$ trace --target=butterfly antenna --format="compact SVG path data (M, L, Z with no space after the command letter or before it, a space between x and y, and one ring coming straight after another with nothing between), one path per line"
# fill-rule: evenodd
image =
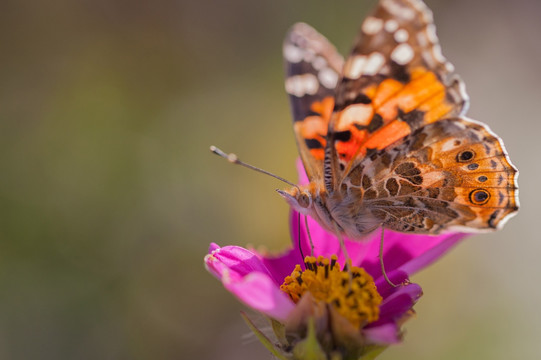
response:
M300 188L295 184L279 176L262 169L246 163L240 160L236 154L232 153L227 154L220 149L214 146L210 146L210 151L217 155L218 155L226 159L233 164L237 164L258 172L268 175L285 183L293 187L296 187L300 192Z

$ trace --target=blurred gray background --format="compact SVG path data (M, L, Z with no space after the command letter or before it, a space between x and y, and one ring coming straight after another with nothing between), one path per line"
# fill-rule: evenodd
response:
M283 88L281 42L289 26L298 21L306 21L328 36L343 54L348 52L361 21L374 6L374 0L176 1L136 2L120 0L26 2L7 0L0 5L0 359L267 359L271 356L252 338L239 316L240 304L202 267L208 243L263 246L276 252L288 245L287 206L273 190L282 185L269 178L230 165L209 153L208 146L214 143L246 160L294 181L296 152L287 100ZM541 332L540 237L541 74L541 2L534 0L427 0L434 12L443 51L466 82L471 101L469 116L485 122L504 139L513 162L520 169L521 211L500 233L471 237L438 263L413 278L423 286L425 294L417 306L418 317L407 323L405 343L382 354L381 359L531 359L539 357Z

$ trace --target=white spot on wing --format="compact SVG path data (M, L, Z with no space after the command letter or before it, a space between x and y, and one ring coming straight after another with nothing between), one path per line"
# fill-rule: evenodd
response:
M310 49L306 49L304 52L304 61L310 63L314 60L316 55L314 51Z
M442 148L441 146L442 151L449 151L455 148L457 146L453 143L455 143L455 139L451 139L443 143Z
M333 89L335 88L338 81L338 74L333 70L327 67L328 68L323 68L318 74L319 81L320 81L322 85L329 89Z
M391 54L391 59L400 65L404 65L408 63L413 59L414 55L414 54L413 50L410 45L406 43L402 43L395 48Z
M369 57L365 65L363 73L366 75L373 75L377 74L385 62L385 59L383 55L379 53L375 52L369 56Z
M363 75L374 75L380 72L381 69L385 62L385 59L383 55L377 52L375 52L367 56L358 55L351 57L346 63L344 69L344 75L348 78L352 79L356 79Z
M326 60L322 57L321 56L317 56L312 63L312 66L317 70L323 69L327 64Z
M388 32L392 33L398 29L398 23L396 20L392 19L388 20L387 20L385 24L385 30Z
M412 20L415 16L415 11L411 8L404 6L399 5L395 0L387 0L381 2L382 6L386 8L389 12L398 18L402 18L408 20Z
M442 172L433 171L435 172L429 172L423 175L423 185L428 186L429 186L445 179L445 172L441 171Z
M356 79L360 77L362 73L364 65L365 64L367 60L366 56L356 55L351 57L350 57L347 61L344 67L344 75L349 78L354 79Z
M425 33L426 32L420 32L418 33L417 34L417 39L421 48L424 48L429 44L427 36Z
M394 34L394 40L400 43L407 41L409 37L407 30L403 29L399 29L401 30L397 30Z
M283 48L283 52L284 58L288 61L292 63L297 63L301 61L303 59L304 55L303 50L291 44L285 44Z
M411 4L419 11L424 22L427 23L433 22L433 16L431 10L420 0L411 0Z
M438 39L436 33L436 28L434 24L428 24L426 28L426 33L429 40L432 44L438 43Z
M299 97L306 95L313 95L317 93L319 86L318 80L315 75L311 74L304 74L302 75L297 75L289 77L285 81L285 87L287 92L292 95Z
M441 46L438 44L437 44L432 47L434 58L438 61L442 63L444 63L447 61L445 57L443 55L441 50Z
M373 115L373 107L368 104L355 104L347 107L342 113L339 119L337 128L340 130L344 129L345 130L350 128L353 124L368 125Z
M362 31L366 34L371 35L375 34L381 30L383 26L383 20L375 17L369 16L364 21L362 25Z

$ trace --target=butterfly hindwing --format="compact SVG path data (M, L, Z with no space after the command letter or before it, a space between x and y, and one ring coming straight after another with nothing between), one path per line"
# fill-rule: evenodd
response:
M300 154L309 179L322 176L324 153L328 123L334 104L335 87L339 80L340 72L343 66L343 58L326 38L308 25L303 23L297 23L291 29L286 37L283 48L286 71L285 87L289 96L294 122L294 130Z
M501 140L484 125L465 118L451 118L424 126L385 149L371 153L352 169L345 182L349 193L358 192L357 196L350 196L353 208L368 209L377 222L390 229L403 232L428 233L437 233L450 228L457 228L482 231L500 228L507 218L518 209L517 170L510 162Z

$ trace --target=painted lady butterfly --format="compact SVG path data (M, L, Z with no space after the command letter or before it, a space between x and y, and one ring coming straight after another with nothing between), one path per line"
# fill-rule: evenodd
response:
M380 227L401 232L436 234L450 229L471 232L497 229L518 210L517 169L511 164L501 140L485 125L464 117L469 102L463 83L453 72L453 67L442 55L431 12L421 0L381 0L374 14L364 19L359 37L345 62L328 40L306 24L298 23L290 30L283 47L287 75L285 87L290 97L297 144L310 184L279 193L298 211L313 218L330 231L338 231L355 240Z

